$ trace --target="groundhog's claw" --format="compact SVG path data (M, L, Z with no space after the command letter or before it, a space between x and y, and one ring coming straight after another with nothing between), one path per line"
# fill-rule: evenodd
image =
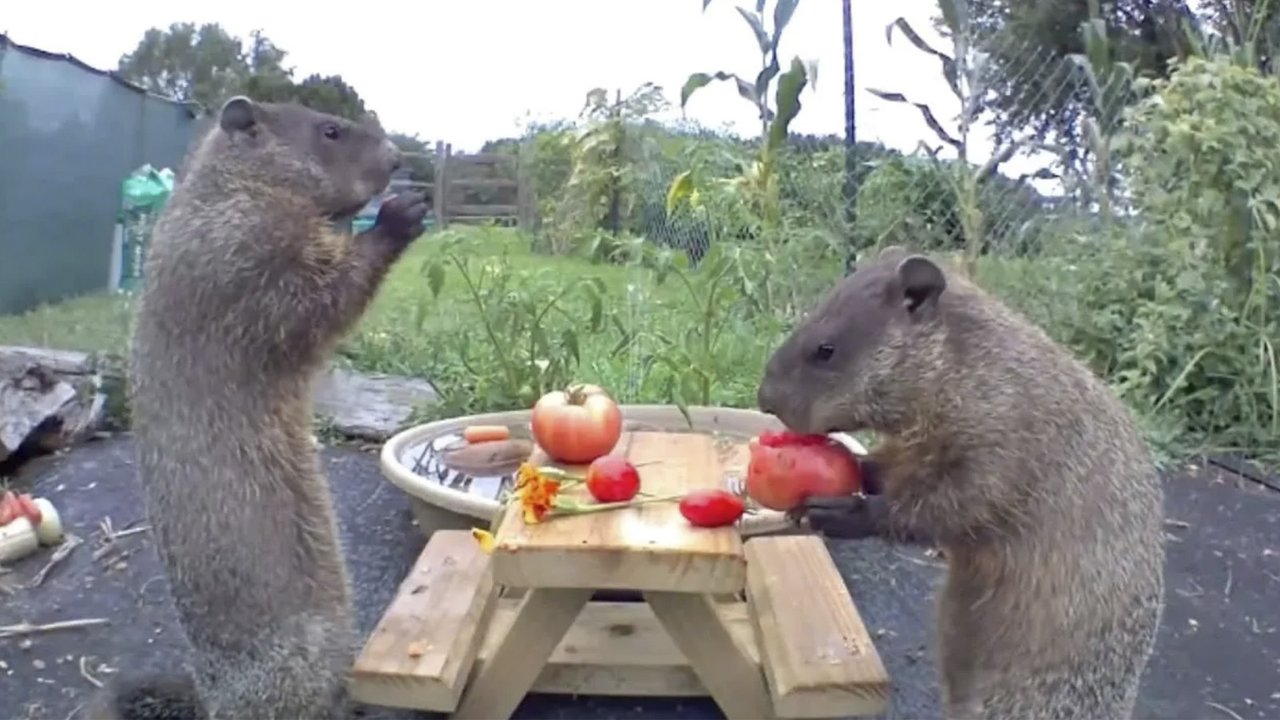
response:
M846 539L855 539L880 535L880 511L883 498L873 496L849 495L836 497L810 497L798 508L789 513L793 520L825 536Z
M428 207L425 194L421 192L407 192L394 196L381 204L374 228L398 245L406 245L425 232L424 222Z

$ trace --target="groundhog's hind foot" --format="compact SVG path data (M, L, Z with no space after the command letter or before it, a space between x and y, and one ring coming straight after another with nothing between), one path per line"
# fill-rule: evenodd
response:
M352 659L349 640L350 630L327 622L314 620L297 623L293 628L277 627L275 633L251 652L231 655L210 654L203 658L201 679L210 720L294 720L301 718L320 720L341 720L349 715L349 703L345 687L345 675Z
M1014 686L994 691L979 702L973 702L963 706L954 702L948 707L947 720L1131 720L1136 699L1136 679L1127 677L1104 677L1105 673L1084 673L1066 673L1049 677L1023 679Z
M86 707L83 717L89 720L207 720L197 696L194 682L190 676L182 675L163 676L155 675L118 678L97 694Z

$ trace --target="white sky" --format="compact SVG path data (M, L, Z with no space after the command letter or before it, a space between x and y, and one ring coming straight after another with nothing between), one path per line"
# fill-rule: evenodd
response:
M704 15L699 0L425 0L324 6L239 0L204 2L168 0L29 2L8 1L0 25L15 43L71 54L94 67L114 68L121 54L131 51L146 29L177 21L218 22L245 40L256 27L286 51L298 77L314 72L343 75L391 130L418 134L423 140L452 142L455 150L472 151L487 139L518 134L524 118L575 117L591 87L621 88L624 94L646 80L662 85L678 114L679 89L690 72L725 69L753 77L760 64L755 39L733 6L753 6L751 0L714 0ZM914 107L886 102L864 91L868 87L904 92L911 100L927 102L948 128L957 108L934 59L915 49L898 33L890 47L885 39L885 25L903 15L923 37L945 50L928 22L936 7L934 0L853 0L858 136L910 152L921 139L938 144ZM843 135L843 53L840 0L803 0L784 34L780 57L785 65L794 54L819 63L817 87L807 89L793 131ZM759 131L752 108L729 83L715 83L692 98L686 115L712 127L728 126L748 136ZM1027 163L1009 163L1005 172L1024 172ZM970 152L975 161L985 158L985 143Z

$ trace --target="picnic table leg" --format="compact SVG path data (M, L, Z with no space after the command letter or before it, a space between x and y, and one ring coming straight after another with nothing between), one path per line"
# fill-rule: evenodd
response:
M452 719L503 720L510 717L536 681L553 651L573 624L592 595L590 589L529 589L517 610L515 619L490 658L479 667L465 689Z
M730 720L766 720L776 717L761 669L738 646L716 610L716 598L710 595L672 592L646 592L645 596L652 609L709 693Z

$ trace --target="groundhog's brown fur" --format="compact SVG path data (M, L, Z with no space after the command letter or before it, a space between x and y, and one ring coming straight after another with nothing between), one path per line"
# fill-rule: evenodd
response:
M157 550L168 572L178 616L194 651L193 674L125 679L99 697L90 717L246 719L334 717L345 709L342 680L356 647L349 585L329 494L312 441L311 384L340 338L356 323L390 266L421 229L426 208L419 193L403 194L384 203L374 228L355 237L331 229L333 220L351 216L387 186L401 156L375 122L358 124L293 105L258 104L242 97L230 100L195 152L153 234L133 334L130 375L132 416L139 450L139 470Z
M1152 459L1126 407L1082 364L1038 329L968 281L922 256L892 247L840 282L772 356L758 394L759 405L797 432L876 430L885 439L871 454L867 467L883 494L809 502L804 510L812 527L832 537L880 536L899 541L935 544L944 550L950 567L937 604L938 651L945 711L950 718L1098 720L1130 717L1163 610L1162 492Z

